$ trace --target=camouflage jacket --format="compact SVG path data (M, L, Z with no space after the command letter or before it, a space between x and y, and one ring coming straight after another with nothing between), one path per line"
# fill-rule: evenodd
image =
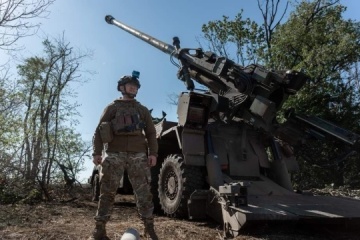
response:
M115 118L119 115L119 111L123 110L127 108L132 110L132 112L135 108L137 113L138 111L139 119L142 124L142 129L137 129L114 134L113 140L107 144L107 148L106 151L113 152L145 152L151 155L157 156L158 146L156 136L156 131L152 119L151 115L148 109L135 100L125 100L117 99L106 107L103 112L100 119L98 126L96 128L93 138L93 155L101 155L103 148L104 144L101 138L100 133L99 127L102 122L112 122L112 126L116 122Z

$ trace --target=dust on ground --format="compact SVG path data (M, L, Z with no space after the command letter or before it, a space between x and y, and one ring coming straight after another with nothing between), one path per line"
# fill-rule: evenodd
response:
M68 196L64 196L60 199L49 203L39 203L34 205L22 204L0 205L0 239L26 239L30 240L41 239L51 240L68 239L86 239L90 236L94 226L94 222L93 218L97 207L97 203L91 201L90 189L83 188ZM307 226L275 224L270 224L262 223L243 231L240 236L234 238L237 240L293 239L298 240L311 239L315 240L324 239L359 239L360 234L353 230L349 231L342 227L336 229L332 228L330 229ZM169 240L179 240L183 239L190 240L210 240L223 239L223 231L221 225L209 219L205 221L193 221L170 218L165 216L155 215L155 222L156 231L160 239ZM134 199L132 195L117 195L112 215L111 220L107 225L107 232L110 239L119 240L126 229L130 227L135 228L142 232L143 226L137 214Z

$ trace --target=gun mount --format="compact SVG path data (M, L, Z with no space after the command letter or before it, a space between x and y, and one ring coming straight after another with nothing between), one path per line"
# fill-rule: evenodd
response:
M188 90L193 91L194 87L193 80L205 86L209 89L209 93L217 99L219 111L223 113L224 120L229 121L236 119L240 119L246 121L251 124L268 130L270 129L277 110L279 110L288 96L294 94L303 86L307 79L306 75L300 72L290 70L286 71L269 71L262 66L254 64L246 67L243 67L224 57L219 57L214 53L207 51L206 53L200 48L193 49L189 48L180 48L180 41L178 37L173 37L173 45L168 44L140 31L130 27L109 15L105 18L107 23L115 25L160 50L179 60L179 70L177 75L180 80L184 82Z
M185 83L188 92L181 92L178 102L178 122L171 122L164 119L156 125L159 148L158 165L152 169L152 188L155 206L169 216L186 216L192 219L204 218L208 215L224 224L224 235L232 237L237 236L244 225L251 222L274 220L326 221L333 222L340 220L360 221L360 201L320 196L307 196L293 192L290 174L299 168L291 146L303 143L309 134L318 137L331 137L356 149L359 145L360 136L347 130L321 119L292 112L284 124L277 123L275 119L276 115L290 95L294 95L301 89L308 79L306 74L292 70L275 71L256 64L243 67L228 59L198 48L181 48L179 38L174 36L172 46L123 23L108 15L105 19L107 23L114 25L122 29L167 54L171 55L171 60L179 69L176 77ZM194 81L208 88L206 93L196 93ZM178 58L179 64L175 63L173 58Z

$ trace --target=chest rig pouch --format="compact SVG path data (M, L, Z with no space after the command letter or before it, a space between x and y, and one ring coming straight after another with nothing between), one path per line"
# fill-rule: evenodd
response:
M134 105L127 104L123 104L119 103L120 104L117 104L115 116L113 120L111 121L113 129L114 134L117 135L140 135L142 131L145 127L145 123L142 121L141 116L139 109L139 108Z

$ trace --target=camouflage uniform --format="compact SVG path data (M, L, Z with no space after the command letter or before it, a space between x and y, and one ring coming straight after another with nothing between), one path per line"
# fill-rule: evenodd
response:
M97 213L95 217L96 223L96 227L93 234L93 239L103 239L106 234L105 225L110 218L116 193L121 179L126 168L136 198L136 203L140 217L144 221L145 231L150 235L152 239L157 239L153 226L153 208L152 195L150 189L151 176L148 161L148 155L152 155L156 157L158 148L155 128L150 113L148 109L135 100L129 100L123 101L119 98L106 107L101 117L100 122L95 132L93 140L93 155L100 155L105 145L106 156L101 164L100 179L101 187ZM102 141L100 127L103 122L110 123L112 131L112 140L106 143Z
M136 203L140 217L143 219L152 218L153 208L152 195L150 191L150 183L151 181L150 168L147 161L147 155L144 153L130 153L122 152L116 153L108 152L101 166L100 183L101 181L100 199L97 213L95 219L97 221L107 222L109 220L114 201L115 195L120 181L126 168L136 199Z

